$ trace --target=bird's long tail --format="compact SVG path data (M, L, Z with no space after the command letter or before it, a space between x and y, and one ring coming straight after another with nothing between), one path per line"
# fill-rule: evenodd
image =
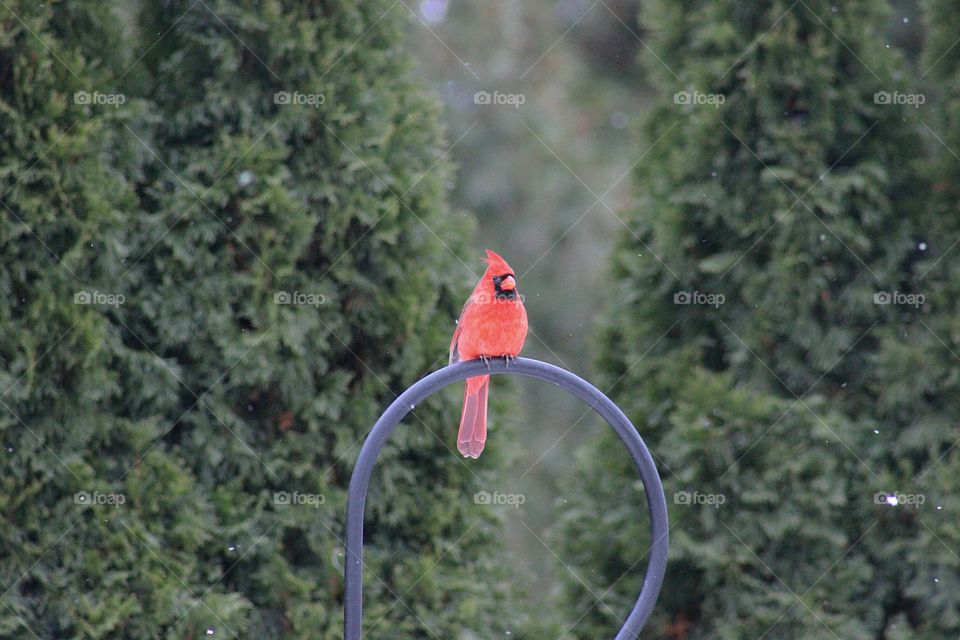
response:
M462 415L458 435L458 451L467 458L478 458L483 450L487 433L487 412L489 381L490 375L470 377L466 381Z

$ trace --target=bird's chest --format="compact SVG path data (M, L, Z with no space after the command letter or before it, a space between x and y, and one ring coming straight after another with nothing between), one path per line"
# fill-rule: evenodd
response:
M516 355L522 348L527 329L527 318L522 304L509 301L478 305L471 317L464 319L468 324L464 327L460 347L461 354L467 359L482 356Z

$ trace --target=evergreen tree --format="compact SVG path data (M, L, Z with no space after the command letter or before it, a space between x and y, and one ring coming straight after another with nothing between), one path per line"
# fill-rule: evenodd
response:
M912 268L911 290L925 296L922 314L910 314L899 331L884 331L882 349L875 358L873 390L878 400L876 411L883 422L896 426L897 437L888 450L891 484L924 497L924 504L900 519L899 538L877 546L876 554L887 566L897 568L896 588L886 610L891 621L889 637L929 640L960 635L960 561L956 558L960 543L952 497L960 490L960 452L957 448L956 416L960 406L956 371L960 349L956 328L960 293L960 257L956 251L960 231L957 201L960 167L956 155L960 147L960 54L953 48L960 19L952 2L931 1L924 5L928 40L916 75L922 78L924 103L912 120L919 121L932 151L924 165L933 184L922 209L923 221L917 233L922 256Z
M901 387L917 388L895 355L929 309L874 303L877 293L913 292L926 249L917 236L926 223L920 201L927 191L905 149L920 149L917 123L903 104L889 103L883 95L911 90L902 62L881 43L885 12L870 4L834 6L829 3L656 3L648 7L645 24L652 25L659 60L649 64L665 95L647 120L643 138L652 149L636 172L641 199L615 257L616 305L610 310L602 362L613 392L658 457L671 509L671 565L651 636L686 637L872 638L918 622L923 607L903 590L920 564L905 565L887 545L921 530L917 511L875 503L879 491L915 492L914 471L900 453L909 407L884 386L896 374ZM634 472L607 438L584 453L584 472L594 475L562 530L588 588L573 582L567 593L574 609L587 612L574 628L578 638L609 636L639 588L647 537L637 518ZM612 584L607 606L593 606ZM605 531L603 539L590 541L588 531Z
M412 81L407 57L397 50L404 14L387 3L250 3L226 1L145 3L127 17L142 46L124 48L119 19L100 2L47 6L15 2L20 20L5 12L3 111L5 178L3 251L4 397L4 586L0 623L4 636L77 637L340 637L342 620L342 527L346 486L363 437L395 394L444 360L447 340L471 276L456 271L457 255L470 256L445 213L444 189L449 173L436 106ZM472 500L485 472L467 468L451 448L459 408L452 393L419 406L385 451L367 505L366 635L371 638L497 636L517 623L497 564L495 520ZM74 90L123 94L125 105L73 104ZM73 304L76 291L125 296L122 304ZM73 504L75 491L93 501L121 498L120 506ZM482 469L497 465L494 449Z
M105 3L89 2L53 6L30 2L10 2L0 8L0 156L2 160L0 247L0 441L2 445L0 543L0 636L5 638L120 637L125 622L144 614L135 592L135 575L158 575L165 569L130 545L116 508L81 504L99 493L116 498L111 479L99 473L98 460L128 445L134 434L150 428L149 420L128 419L117 405L122 368L149 367L128 353L113 328L121 307L116 286L125 253L121 221L135 212L135 196L119 165L118 98L112 79L121 73L116 22ZM179 489L190 484L162 476L159 485ZM169 462L159 451L154 458L161 468ZM98 103L110 96L115 105Z

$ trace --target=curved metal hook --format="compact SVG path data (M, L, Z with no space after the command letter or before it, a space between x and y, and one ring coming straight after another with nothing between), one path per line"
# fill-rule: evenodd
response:
M651 528L650 556L641 593L615 640L627 640L636 638L653 610L663 582L667 560L669 522L663 488L652 457L632 423L608 397L587 381L566 370L544 362L519 357L507 363L504 359L494 359L486 363L476 360L451 365L425 376L402 393L381 416L366 439L358 458L349 487L346 519L344 640L360 640L362 629L363 520L366 495L374 466L382 448L396 427L413 407L444 387L472 376L487 374L506 374L521 375L551 382L584 401L612 426L631 455L640 474L647 499Z

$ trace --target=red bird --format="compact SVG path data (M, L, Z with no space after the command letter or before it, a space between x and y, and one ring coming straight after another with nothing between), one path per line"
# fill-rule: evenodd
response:
M527 317L513 271L503 258L491 250L486 250L487 268L462 309L450 346L449 364L479 358L502 357L516 357L522 349L528 328ZM466 379L464 401L457 442L460 453L469 458L477 458L483 450L487 432L487 413L489 374Z

